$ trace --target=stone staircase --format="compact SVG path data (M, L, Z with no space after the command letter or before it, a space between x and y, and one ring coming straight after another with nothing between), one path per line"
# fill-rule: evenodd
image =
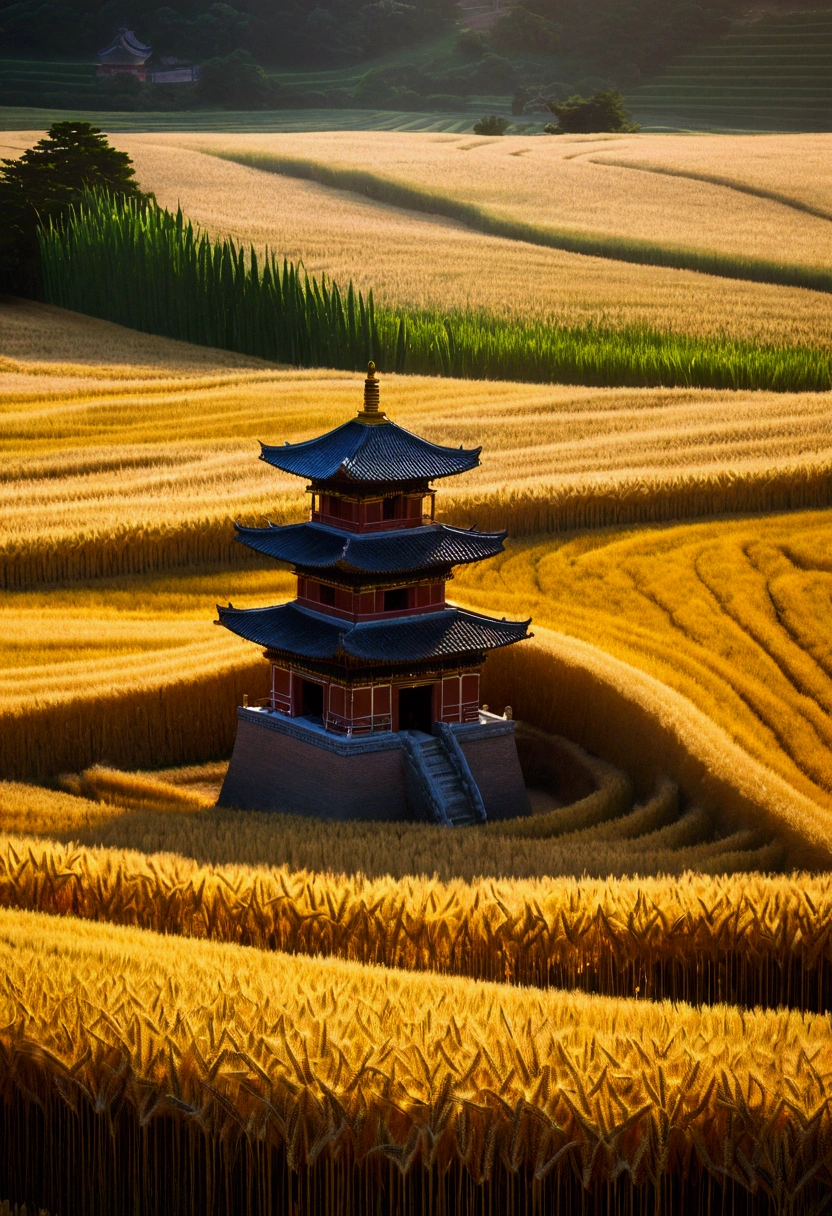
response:
M453 827L469 826L484 822L486 817L481 796L462 752L450 728L446 727L436 736L406 734L402 740L408 760L418 779L429 816L434 821Z

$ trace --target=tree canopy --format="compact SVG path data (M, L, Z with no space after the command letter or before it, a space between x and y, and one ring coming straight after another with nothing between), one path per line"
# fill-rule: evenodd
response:
M37 233L38 225L60 220L89 190L103 190L117 197L140 197L129 156L110 146L104 133L85 122L66 121L54 124L45 137L18 158L0 161L0 290L27 295L36 295L39 283Z
M639 130L638 125L632 123L632 117L625 108L622 95L616 88L605 91L598 91L588 99L576 94L561 102L556 101L549 103L549 108L558 119L557 125L551 124L544 129L551 134L609 132L631 132Z

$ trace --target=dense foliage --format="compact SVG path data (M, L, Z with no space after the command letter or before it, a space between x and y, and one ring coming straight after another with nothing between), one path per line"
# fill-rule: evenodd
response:
M249 51L264 65L347 64L434 39L460 15L456 0L376 0L372 4L347 0L288 0L276 7L263 0L176 0L161 6L154 0L131 0L117 7L107 0L0 0L0 44L8 55L91 56L108 43L118 25L127 24L154 49L155 60L166 54L199 62L224 57L237 50ZM467 36L468 54L518 56L562 53L624 86L653 71L672 56L724 31L738 9L738 0L708 0L703 6L684 0L590 0L578 6L563 0L530 0L506 9L492 31ZM156 106L177 105L178 98L151 88ZM105 95L115 90L129 108L129 91L107 83L99 90ZM453 91L434 87L426 95Z
M102 0L0 0L0 44L9 52L90 55L107 45L119 25L129 25L159 55L187 56L199 60L226 55L236 49L247 49L265 62L294 64L299 60L318 62L348 62L359 56L376 54L437 34L456 9L453 0L419 0L415 3L385 0L363 5L350 0L329 0L325 6L314 0L288 0L276 7L261 0L236 0L234 5L215 0L173 0L172 5L159 5L157 0L132 0L117 6Z
M38 290L39 282L37 231L39 224L61 220L89 189L105 189L115 198L139 197L139 192L128 155L111 147L103 133L85 122L62 122L52 125L48 135L17 159L2 160L0 178L0 289L30 296Z
M638 125L634 125L631 116L624 106L623 98L617 89L598 91L588 98L574 95L563 102L553 102L548 105L557 118L557 124L550 124L544 129L551 134L606 132L634 132L639 130Z
M479 135L494 136L499 136L504 134L509 125L508 120L494 115L484 116L484 117L474 124L474 133Z

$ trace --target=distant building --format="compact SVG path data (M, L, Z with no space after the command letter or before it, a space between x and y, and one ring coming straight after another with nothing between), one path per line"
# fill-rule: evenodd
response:
M123 74L131 75L144 82L147 78L146 61L152 53L152 48L141 43L132 31L121 27L109 47L98 53L97 76L102 77Z
M102 77L124 74L132 75L143 82L159 84L179 84L196 82L199 78L199 67L187 61L168 56L162 57L159 68L147 69L146 62L152 53L152 48L140 42L131 29L121 28L109 46L98 54L97 76Z
M365 386L364 407L353 420L314 440L263 448L261 459L281 471L305 478L312 501L310 521L286 526L238 527L238 540L255 552L293 567L298 579L297 599L277 606L245 609L219 608L219 624L262 648L271 669L271 693L264 705L239 707L236 745L220 799L221 804L254 810L279 810L332 818L419 819L455 826L530 813L510 715L499 717L480 708L480 671L487 652L527 638L529 621L498 619L447 604L444 591L454 566L490 558L501 552L505 535L453 527L435 522L433 480L466 472L479 464L479 451L435 445L392 423L379 409L378 382L371 362Z

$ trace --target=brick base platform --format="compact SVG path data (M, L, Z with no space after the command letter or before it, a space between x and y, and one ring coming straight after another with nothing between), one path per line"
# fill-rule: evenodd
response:
M405 757L399 733L389 732L349 738L331 733L304 718L291 718L279 712L239 707L235 747L219 800L219 805L247 810L272 811L342 820L411 820L423 817L408 794ZM528 814L530 809L514 737L515 723L482 712L479 722L452 727L482 797L489 821Z

